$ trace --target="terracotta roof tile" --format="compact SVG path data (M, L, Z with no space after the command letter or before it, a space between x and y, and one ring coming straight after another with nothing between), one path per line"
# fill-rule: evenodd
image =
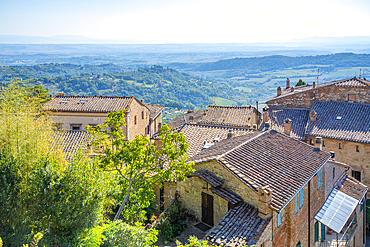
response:
M316 111L317 115L316 121L314 122L308 120L306 135L317 136L334 139L365 143L370 143L370 105L362 103L336 102L315 102L311 109Z
M185 137L189 145L187 152L188 157L192 157L201 151L205 145L205 143L214 143L215 138L219 137L219 141L226 139L230 128L224 127L207 126L196 124L185 124L179 131L179 133L182 133ZM233 129L235 136L239 136L244 135L251 133L251 130L247 129Z
M213 160L217 160L232 172L236 176L251 187L256 190L260 187L268 185L273 190L272 197L272 206L280 211L290 199L307 183L311 176L315 175L330 157L329 153L317 150L311 146L270 129L269 131L255 133L226 140L216 144L188 160L197 163Z
M218 126L239 127L250 128L254 123L252 122L253 116L255 109L253 106L223 106L209 105L205 113L206 113L202 120L198 124Z
M309 113L309 109L290 108L274 107L269 108L269 112L270 124L271 128L281 133L284 133L284 120L288 118L292 120L291 127L291 132L290 136L300 140L305 139L305 130L308 118Z
M337 186L337 189L342 192L360 201L365 195L368 189L368 187L349 175L345 175L345 176L342 181L340 186Z
M227 246L240 246L255 245L269 222L269 220L263 219L258 216L258 210L250 205L246 203L242 203L241 205L237 206L232 209L224 216L219 224L215 227L211 229L205 238L210 243L214 245Z
M335 81L324 83L319 84L314 87L312 86L314 85L305 85L294 87L294 91L291 91L291 88L286 88L282 89L282 94L279 96L276 95L267 101L266 103L269 104L269 101L282 98L288 96L289 96L303 92L312 90L316 90L318 88L330 86L334 85L340 87L370 87L370 82L366 80L354 77L355 78L346 79Z
M80 151L86 150L89 142L90 142L88 135L85 131L58 131L56 132L55 132L51 140L54 145L54 148L58 148L63 151L66 160L68 161L72 161L76 154Z
M218 178L214 175L208 171L206 170L200 170L202 171L197 171L193 174L197 176L198 176L208 183L212 185L211 186L215 187L219 186L223 184L223 181Z
M53 111L72 112L100 112L104 113L118 111L127 109L131 102L136 98L132 96L128 97L126 96L56 96L42 108L45 110Z
M191 117L191 115L194 119L194 122L195 124L199 122L203 117L206 114L201 110L197 110L199 111L194 111L182 114L181 114L177 116L169 122L168 121L168 126L173 127L175 128L180 127L187 123L190 123L189 117Z
M162 112L162 111L164 107L158 105L154 105L145 103L143 104L149 109L150 113L150 118L153 119L161 112Z
M238 196L227 189L222 187L212 187L210 190L214 193L223 198L229 202L234 205L242 201L242 199Z

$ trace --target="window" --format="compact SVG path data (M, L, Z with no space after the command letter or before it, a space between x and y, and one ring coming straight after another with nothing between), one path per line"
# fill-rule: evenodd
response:
M319 222L316 222L314 226L314 241L317 242L319 241Z
M295 212L298 213L298 195L296 195L295 202Z
M342 149L342 143L339 143L339 149Z
M70 124L71 128L71 130L76 131L80 131L81 129L82 124Z
M366 202L365 198L364 197L361 201L361 205L360 203L361 206L360 207L362 212L364 208L364 206Z
M322 140L322 146L325 147L325 142L326 141Z
M356 145L356 152L359 152L359 147L360 146Z
M137 116L134 116L134 123L136 126L137 122Z
M277 216L277 226L279 227L281 224L281 211Z
M314 145L314 143L313 139L310 138L309 141L310 139L310 145Z
M317 188L318 190L321 186L321 169L320 169L317 175Z
M304 202L304 189L303 187L299 193L299 207L301 208L303 206Z
M158 131L160 131L162 124L160 123L158 123Z
M335 167L333 167L333 181L335 178Z
M142 119L144 119L144 111L142 111Z
M299 241L296 246L297 247L301 247L301 242Z
M353 177L359 181L361 181L361 172L359 171L352 170L352 177Z

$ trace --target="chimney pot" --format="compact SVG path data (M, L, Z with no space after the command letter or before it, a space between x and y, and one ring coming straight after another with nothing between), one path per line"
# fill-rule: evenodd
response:
M282 90L280 86L277 88L277 96L280 96L282 94Z
M290 88L290 80L291 79L287 78L286 83L286 87L287 89Z
M142 98L141 101L142 104L144 102Z
M316 145L315 146L321 150L322 150L322 137L316 137L316 142L315 140Z
M292 120L288 118L284 120L284 133L288 135L290 135L291 131L291 124Z
M272 216L272 211L270 208L270 207L272 200L272 190L268 185L263 187L258 188L258 193L259 197L258 202L258 213L261 218L266 219L271 218Z
M61 92L57 95L62 97L65 96L65 93L63 92Z
M317 118L317 114L315 110L313 110L315 109L311 110L310 115L310 121L315 122Z
M313 88L317 87L316 86L316 82L314 80L313 82Z
M228 136L227 134L227 139L229 139L235 137L235 133L234 133L233 129L229 129Z

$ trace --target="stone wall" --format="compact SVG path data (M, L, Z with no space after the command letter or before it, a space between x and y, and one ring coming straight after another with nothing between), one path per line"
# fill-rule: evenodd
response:
M361 182L370 187L370 158L369 160L370 154L370 144L359 143L326 138L321 138L325 144L322 149L327 152L334 151L335 153L335 160L346 164L350 166L350 170L347 174L352 175L352 170L361 172ZM308 139L313 139L315 144L315 137L311 136L308 136ZM356 145L359 149L359 152L356 152ZM341 149L339 149L339 143L341 143Z
M325 166L325 197L327 198L331 192L334 184L343 173L344 172L348 169L349 169L347 165L339 163L339 162L329 160Z
M364 103L370 103L370 88L366 88L344 87L340 87L333 85L328 86L317 88L313 88L309 90L299 93L297 93L287 96L280 97L276 99L272 99L267 101L267 105L272 106L272 105L276 106L294 108L310 108L314 101L328 101L347 102L349 99L349 95L355 97L355 102Z
M128 129L128 137L127 135L128 140L132 140L138 135L146 135L146 128L148 127L149 123L149 109L141 104L137 101L133 100L128 111L127 116L127 120L126 125ZM135 121L135 117L136 119L136 124Z
M165 204L161 205L160 200L160 187L157 185L154 186L155 199L155 203L157 211L157 213L161 213L160 210L161 206L163 206L163 210L164 209L168 207L175 197L176 192L178 188L176 183L164 183L163 185L164 199L164 203Z

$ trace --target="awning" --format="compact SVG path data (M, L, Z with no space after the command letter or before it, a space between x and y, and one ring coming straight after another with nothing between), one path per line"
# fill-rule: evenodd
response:
M326 200L326 201L314 218L333 230L338 233L341 231L351 215L354 211L359 202L359 201L344 193L334 188Z

